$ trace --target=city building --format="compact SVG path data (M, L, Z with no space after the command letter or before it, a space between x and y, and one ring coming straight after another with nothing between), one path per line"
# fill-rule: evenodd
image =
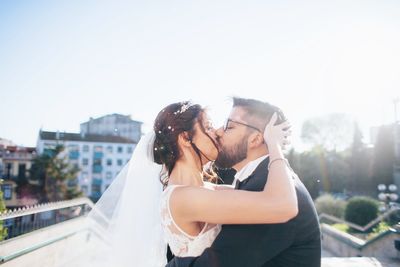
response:
M13 181L26 180L29 175L29 170L32 164L32 161L36 154L36 149L33 147L29 147L9 146L5 147L0 144L0 158L2 159L0 175L1 175L3 179L8 180L15 180Z
M37 201L34 196L25 190L22 190L22 194L18 195L16 191L17 185L27 184L29 179L29 172L33 160L36 155L36 149L33 147L23 147L12 145L14 144L9 142L6 144L4 143L0 144L0 179L2 179L1 190L7 207L17 207L35 204Z
M109 114L95 119L91 118L88 122L81 123L80 127L80 131L82 135L88 134L109 135L120 136L132 140L137 143L141 137L141 128L142 122L136 121L131 119L130 115L113 114Z
M77 179L78 184L81 190L85 195L90 197L94 200L99 199L104 190L108 187L123 167L129 160L137 143L136 141L123 137L115 135L106 135L83 133L49 132L40 130L37 142L37 154L45 153L47 149L53 148L57 145L63 145L65 149L62 156L66 157L70 163L74 165L80 169Z

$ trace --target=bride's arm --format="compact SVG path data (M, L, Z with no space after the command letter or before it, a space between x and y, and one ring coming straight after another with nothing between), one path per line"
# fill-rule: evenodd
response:
M236 188L232 185L228 184L215 184L208 182L203 182L208 185L207 186L207 187L211 187L214 190L233 190Z
M221 224L251 224L274 223L282 223L287 221L296 216L298 212L297 202L297 198L291 173L284 160L273 160L284 157L278 139L271 138L268 143L270 162L270 167L268 175L268 179L263 191L259 192L253 192L241 190L221 190L215 191L203 188L195 187L183 187L177 188L171 196L170 205L173 217L182 221L194 222L198 221ZM272 134L279 129L280 125L276 126L271 126Z
M215 185L214 189L217 190L233 190L235 189L233 185Z

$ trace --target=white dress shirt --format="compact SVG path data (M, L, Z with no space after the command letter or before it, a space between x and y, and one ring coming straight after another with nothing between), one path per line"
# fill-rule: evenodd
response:
M232 185L235 185L237 180L238 180L241 182L250 176L255 170L262 161L268 157L268 155L264 155L248 163L240 170L236 172Z

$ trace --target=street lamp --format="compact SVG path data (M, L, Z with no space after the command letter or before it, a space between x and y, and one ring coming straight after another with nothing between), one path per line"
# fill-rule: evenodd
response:
M393 184L391 184L388 186L387 186L384 184L379 184L377 187L380 193L378 194L378 198L385 204L379 209L382 211L386 211L389 206L391 202L395 202L398 198L399 197L397 193L395 193L397 190L397 186Z

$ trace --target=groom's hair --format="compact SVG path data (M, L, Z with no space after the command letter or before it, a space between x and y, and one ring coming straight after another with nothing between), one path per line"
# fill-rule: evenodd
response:
M261 101L253 99L249 99L237 97L233 97L233 107L239 107L245 110L246 114L243 118L247 122L252 124L260 129L264 129L266 125L270 120L274 112L276 112L278 116L277 120L275 124L279 124L287 120L286 116L284 114L281 109L277 107L266 102Z

